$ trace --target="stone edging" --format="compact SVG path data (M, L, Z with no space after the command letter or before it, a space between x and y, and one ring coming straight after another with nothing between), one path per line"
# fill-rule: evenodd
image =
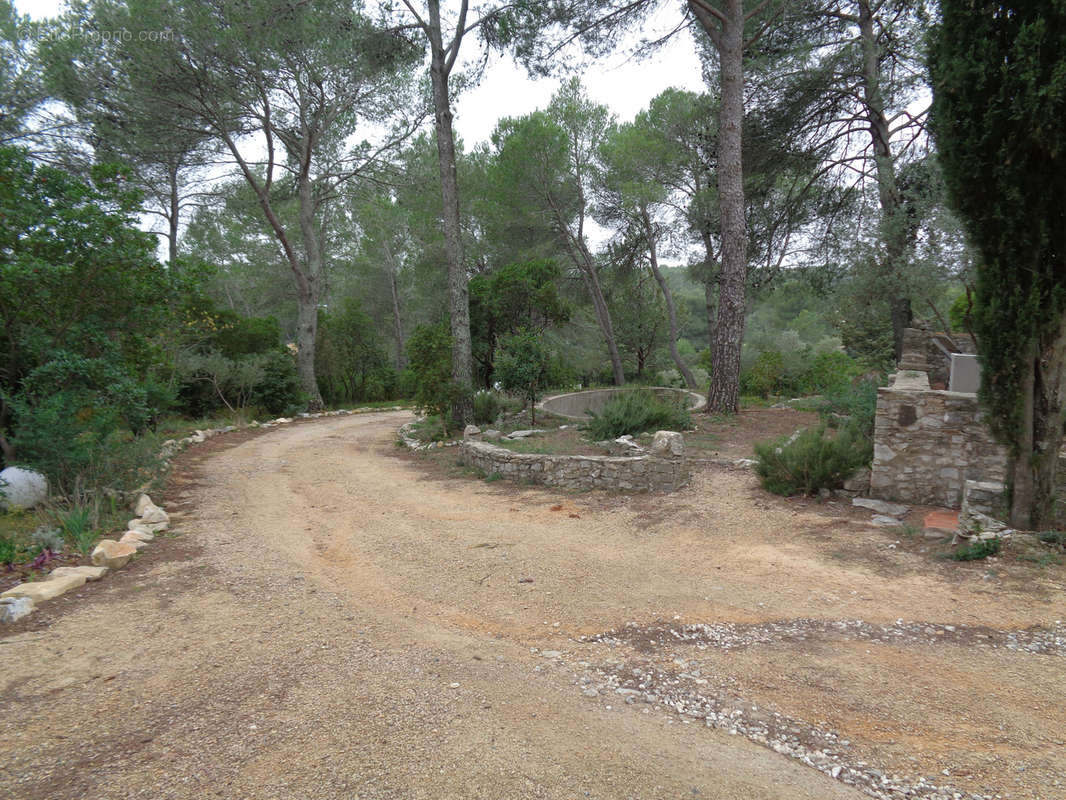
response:
M522 481L560 488L578 490L601 489L635 491L673 491L682 487L689 481L690 473L685 457L662 458L649 455L625 456L548 455L519 453L485 442L466 439L459 444L461 461L468 466L515 481Z
M408 449L417 451L435 449L445 447L453 447L459 444L457 441L420 442L411 435L411 431L413 427L417 422L422 421L424 417L413 422L407 423L401 426L398 431L398 435L403 443Z
M154 504L147 494L139 493L133 507L136 517L127 523L127 529L119 539L101 539L91 555L93 566L59 567L51 571L44 580L21 583L0 594L0 622L14 622L31 614L40 603L61 595L90 581L100 580L110 570L124 567L137 552L147 547L156 534L169 528L169 516L162 508ZM217 435L241 430L276 427L300 419L310 419L387 411L406 410L400 406L381 408L331 411L315 413L303 413L294 418L280 417L264 423L253 421L245 425L195 431L192 435L176 440L168 440L163 443L160 453L166 466L173 456L191 445L202 443Z

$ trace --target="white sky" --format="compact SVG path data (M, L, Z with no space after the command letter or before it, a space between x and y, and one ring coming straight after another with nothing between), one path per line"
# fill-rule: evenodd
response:
M671 87L702 91L701 68L691 36L683 31L651 60L640 62L628 59L625 53L618 53L588 66L582 75L583 84L592 99L607 106L623 121L630 120L658 94ZM468 151L475 145L488 139L499 119L521 115L545 106L561 81L555 77L531 81L522 69L509 58L496 57L491 61L479 86L461 95L455 103L455 127ZM61 0L14 0L17 10L36 19L57 16L60 10ZM477 56L479 42L474 38L464 42L463 56ZM660 12L661 19L651 19L654 28L667 29L671 22L667 12Z

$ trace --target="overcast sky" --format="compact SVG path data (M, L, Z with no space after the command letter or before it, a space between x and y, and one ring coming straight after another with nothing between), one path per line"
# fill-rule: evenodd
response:
M703 90L700 65L691 36L685 30L651 60L637 61L629 59L625 53L619 53L589 65L582 74L582 80L592 99L609 107L622 120L629 120L655 96L670 87ZM556 78L530 80L522 69L510 59L495 57L489 65L479 86L461 95L455 105L455 126L468 150L476 144L488 139L500 118L518 116L545 106L561 81ZM14 0L19 12L37 19L58 15L61 0ZM676 23L675 10L666 9L648 22L657 30L664 30ZM473 38L464 42L463 54L469 57L478 55L478 41Z

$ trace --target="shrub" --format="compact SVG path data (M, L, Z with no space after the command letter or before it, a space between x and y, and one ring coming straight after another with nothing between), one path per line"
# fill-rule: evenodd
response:
M499 415L501 408L500 400L494 392L482 390L474 394L473 399L473 415L475 424L482 425L492 424Z
M37 553L48 550L54 553L60 553L63 551L65 544L64 538L59 528L53 527L46 525L41 525L31 533L30 537L32 549Z
M86 506L76 506L66 511L56 512L55 516L60 525L65 536L84 556L92 552L97 536L92 521L91 509Z
M6 536L0 536L0 566L9 567L14 564L18 557L19 548L15 542Z
M673 400L663 400L650 390L636 389L623 392L607 403L599 413L590 412L591 420L585 428L594 440L612 439L626 434L635 435L641 432L659 430L683 430L689 428L691 424L688 410L683 399Z
M846 391L850 384L862 371L861 366L852 358L842 351L834 350L816 354L802 379L804 391L815 394Z
M820 411L823 421L831 427L837 427L843 417L847 419L847 425L852 427L872 442L873 438L877 397L878 380L872 378L868 378L852 383L843 384L824 393L822 406Z
M959 548L950 554L951 559L957 561L965 561L980 560L999 553L1001 542L997 537L993 539L980 540L970 543Z
M751 368L741 376L741 393L765 398L780 391L782 387L785 370L783 355L777 351L765 351L759 354Z
M868 463L872 457L872 444L854 426L848 425L834 437L828 435L825 425L814 428L809 428L791 436L756 444L755 451L757 459L756 469L765 490L781 495L814 494L823 489L839 488L856 470Z
M263 377L253 388L251 394L251 403L271 415L279 415L290 416L306 407L306 400L296 368L295 356L284 348L276 347L258 356Z
M420 326L414 330L407 342L409 368L415 377L414 401L420 412L439 416L446 435L452 407L469 391L451 380L451 337L445 322L432 326Z
M530 411L531 424L535 424L535 404L540 397L545 383L551 356L540 335L536 331L523 330L515 334L500 338L500 349L496 359L496 374L503 389L520 394L527 403Z

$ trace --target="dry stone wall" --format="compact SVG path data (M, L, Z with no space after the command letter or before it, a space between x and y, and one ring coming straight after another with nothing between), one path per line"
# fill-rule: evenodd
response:
M893 386L879 389L875 425L875 443L870 492L871 496L911 503L960 507L965 481L1002 482L1005 476L1006 450L993 440L985 424L975 395L922 388L898 379Z
M481 470L488 474L497 473L506 479L574 490L602 489L632 491L673 491L686 484L690 476L686 459L682 457L663 458L652 456L617 457L609 456L577 456L518 453L487 443L468 439L460 442L460 456L464 464Z

